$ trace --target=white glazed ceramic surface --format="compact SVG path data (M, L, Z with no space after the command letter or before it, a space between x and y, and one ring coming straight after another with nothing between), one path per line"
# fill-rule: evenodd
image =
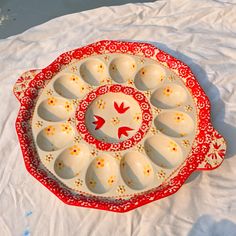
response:
M49 171L56 176L67 186L75 190L94 195L121 197L125 197L151 189L160 185L184 162L190 151L195 136L197 119L193 98L178 76L157 62L149 59L123 54L105 54L107 55L93 56L70 64L53 78L44 89L37 102L32 121L33 129L33 135L38 153L42 162ZM131 87L145 95L152 110L152 123L141 141L129 148L121 151L102 151L85 141L77 129L76 111L81 100L89 93L106 84L118 84ZM85 115L85 125L90 134L98 140L114 144L127 140L134 135L140 127L143 119L140 106L133 97L122 93L112 93L108 92L95 98L87 107ZM120 127L125 127L121 132Z

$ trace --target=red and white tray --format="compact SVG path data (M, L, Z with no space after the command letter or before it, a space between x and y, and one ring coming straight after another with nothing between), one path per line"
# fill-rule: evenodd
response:
M40 70L32 70L23 74L17 81L14 87L14 92L21 105L16 122L16 128L26 167L29 172L59 198L67 204L119 212L125 212L175 193L183 184L192 172L199 170L211 170L217 168L222 162L225 156L226 146L224 138L214 129L210 121L210 105L209 100L188 66L152 45L146 43L111 41L101 41L63 54L47 67Z

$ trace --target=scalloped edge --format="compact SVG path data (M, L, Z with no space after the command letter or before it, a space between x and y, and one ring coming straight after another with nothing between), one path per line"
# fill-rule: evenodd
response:
M206 155L210 154L210 148L213 144L208 140L204 132L208 132L213 138L214 130L210 121L210 105L209 100L188 66L173 57L150 44L144 43L115 41L103 40L62 54L52 63L44 69L40 70L32 70L23 74L17 81L13 89L14 93L21 104L21 106L16 121L16 128L24 159L26 168L31 175L33 176L66 204L117 212L126 212L151 202L171 195L178 191L193 171L200 170L210 170L208 165L207 169L203 163L206 163ZM81 194L76 194L70 189L64 185L58 182L46 171L40 168L40 162L37 158L37 153L34 149L34 144L32 144L30 138L23 134L29 132L30 128L25 125L32 115L29 110L33 107L32 99L36 98L38 94L38 90L44 88L47 82L63 67L70 63L73 58L78 59L96 54L113 53L117 52L141 56L154 59L174 72L179 76L190 90L198 89L199 93L195 101L197 107L202 113L198 114L199 118L198 126L199 130L194 142L199 144L192 147L192 152L183 164L168 180L158 187L136 195L127 200L121 199L110 200L103 197L91 197ZM226 148L225 141L221 135L217 132L218 137L215 139L223 139ZM212 167L211 170L216 168L222 163L223 159L219 164ZM223 158L225 154L225 148L223 154ZM29 75L26 73L31 73L29 78Z

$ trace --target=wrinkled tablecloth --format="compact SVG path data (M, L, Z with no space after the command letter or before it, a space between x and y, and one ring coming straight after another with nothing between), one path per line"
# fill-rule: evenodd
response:
M72 235L110 235L142 235L147 236L151 235L209 236L236 235L236 61L236 5L231 1L184 0L172 1L164 0L146 4L131 4L113 7L106 7L60 17L38 26L32 28L21 34L0 41L0 191L0 236L17 235L63 236ZM228 144L228 149L226 158L222 166L213 171L194 173L188 181L176 194L129 212L122 214L69 206L63 203L28 173L25 168L14 125L19 106L18 102L12 92L13 85L21 73L30 69L45 67L63 52L97 41L103 39L133 40L150 42L188 64L196 75L212 104L212 119L214 126L226 137Z

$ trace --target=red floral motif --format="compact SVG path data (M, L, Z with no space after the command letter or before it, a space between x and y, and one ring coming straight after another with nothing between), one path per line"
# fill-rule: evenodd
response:
M168 64L169 68L173 69L177 69L180 63L180 61L176 59L172 59L174 60L170 59L167 61L167 66Z
M36 98L38 94L38 90L33 88L29 88L25 90L25 94L30 97L32 98Z
M117 46L114 44L112 44L108 46L108 50L111 52L115 52L117 50Z
M207 136L214 134L212 139L221 143L219 148L219 143L215 142L213 147L217 155L222 161L225 153L225 146L222 136L213 130L207 129L197 133L193 147L189 156L177 172L161 185L156 188L140 194L134 195L132 197L124 199L117 199L94 196L80 192L76 193L70 189L66 187L46 170L40 167L40 159L32 143L32 128L26 129L26 125L31 128L31 119L34 109L36 97L29 93L23 96L32 99L33 106L29 107L30 103L22 104L16 122L16 128L27 170L39 181L64 202L70 205L80 206L118 212L125 212L175 193L180 188L191 173L197 169L211 169L216 168L220 164L214 165L205 161L205 157L210 148L211 142ZM193 94L198 111L207 114L206 118L199 117L199 126L204 119L210 124L210 105L207 97L188 67L168 54L146 43L126 42L109 41L104 40L72 51L62 55L44 70L52 70L53 77L60 69L65 68L65 64L70 63L72 59L81 59L87 55L91 55L94 49L93 55L105 53L116 53L121 51L121 45L123 50L125 44L128 48L125 53L150 58L144 51L148 48L155 51L157 62L164 63L171 68L177 69L177 75L184 77L183 81L191 91L201 91ZM28 88L35 90L39 93L49 81L45 73L41 72L36 75L28 84ZM98 145L100 150L108 150L111 144L100 142ZM131 140L126 140L124 143L119 143L121 149L124 145L128 147L132 144ZM141 128L144 127L138 132L143 132L148 128L147 124L142 124ZM215 159L215 155L210 154L208 158ZM117 149L118 146L111 147L111 151ZM198 140L205 140L205 143L198 143ZM14 90L15 94L20 97L18 91ZM118 85L117 90L122 89ZM194 96L201 94L201 96L196 97ZM203 163L203 167L198 166Z
M121 85L113 85L110 89L111 92L120 92L122 88Z
M128 46L124 44L122 46L121 44L120 51L124 53L127 52L128 48Z
M153 56L155 51L154 48L152 48L148 47L144 49L143 52L146 57L152 57Z
M123 102L119 105L118 106L117 102L114 102L114 107L118 113L122 114L126 112L130 107L124 107L124 102Z
M87 129L85 125L86 124L80 123L79 123L77 128L79 129L82 134L86 134L87 133Z
M207 155L209 157L213 159L217 159L218 155L220 158L223 158L225 154L225 150L224 149L220 149L222 148L221 145L221 144L214 143L213 145L214 149L212 152Z
M190 69L187 67L181 66L183 67L179 67L178 69L180 76L184 77L185 78L189 76L190 74Z
M104 125L105 121L102 117L95 115L94 118L95 116L96 120L97 121L91 122L96 125L95 130L98 130L99 129Z
M96 93L90 93L89 98L90 101L94 100L96 97Z
M27 106L31 108L33 105L33 104L32 100L28 97L23 97L21 100L21 104L25 106Z
M98 87L95 91L91 91L84 99L80 101L80 103L76 112L76 117L78 122L77 124L77 128L81 135L87 137L85 140L89 143L95 145L98 149L102 150L113 151L117 150L117 147L114 147L115 143L107 143L97 139L92 136L87 129L85 123L85 119L81 119L81 113L85 114L88 106L95 99L99 96L104 94L104 91L116 93L119 92L129 91L129 87L115 84L117 85L106 85ZM138 140L135 135L134 135L128 139L120 142L120 150L124 150L133 146L140 141L147 132L151 124L152 118L151 108L146 97L140 92L132 88L133 93L128 95L133 97L138 103L141 109L143 118L140 129L135 133L139 133L142 137ZM128 131L134 130L129 127L121 127L121 129L118 129L118 133L117 135L120 140L122 135L128 137ZM122 102L119 106L115 101L114 107L121 115L130 108L124 106L126 105ZM98 117L94 117L98 120L92 123L96 125L96 129L100 129L105 122ZM90 93L97 94L91 101ZM146 103L146 106L142 107L140 105ZM86 106L82 106L82 104L86 103ZM126 145L123 144L126 140ZM88 138L89 136L94 138ZM142 128L145 127L145 129Z
M48 70L44 72L45 74L45 78L50 79L52 78L53 74L54 73L50 70Z
M129 127L123 126L124 127L119 127L118 132L118 138L120 139L122 135L126 136L127 138L128 134L127 132L129 131L132 131L133 129Z
M126 95L130 95L134 93L134 88L130 87L127 87L123 89L123 91Z
M60 61L62 64L66 64L70 63L71 59L72 59L69 53L65 53L60 56Z
M160 50L157 54L156 57L158 61L162 62L166 62L167 61L168 62L170 60L167 60L169 56L167 56L169 55L164 52Z
M82 112L78 112L77 115L77 119L80 120L84 120L85 118L85 114Z
M212 166L209 162L205 162L207 163L203 166L207 169L211 169L212 167Z

